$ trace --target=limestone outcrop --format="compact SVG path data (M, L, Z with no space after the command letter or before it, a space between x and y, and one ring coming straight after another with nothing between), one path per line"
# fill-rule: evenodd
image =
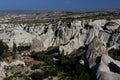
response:
M88 61L90 69L91 68L96 65L96 61L97 57L100 57L104 54L108 54L108 52L105 46L104 45L96 35L90 44L89 44L87 53L86 54L86 58Z
M90 69L92 74L92 78L95 80L120 80L120 61L115 60L110 57L109 57L107 48L105 46L102 42L98 37L95 37L92 41L88 46L88 52L87 50L86 56L87 64L85 65L89 66L89 70Z
M69 54L74 50L79 48L80 47L90 44L94 37L96 36L101 40L104 45L110 49L111 47L118 48L120 44L119 43L119 39L120 33L119 35L120 30L118 29L120 29L119 24L120 26L120 20L114 20L108 21L104 19L98 20L93 20L90 19L86 20L75 20L70 22L66 22L60 21L53 23L42 23L29 25L27 24L0 24L2 32L1 30L0 39L7 43L9 47L13 47L13 43L14 43L18 46L22 45L26 46L30 46L33 45L36 38L37 40L37 44L41 45L40 46L36 46L34 45L34 49L35 47L37 51L40 50L45 50L49 47L59 46L59 48L60 52L64 51L65 54ZM31 51L34 50L32 46Z

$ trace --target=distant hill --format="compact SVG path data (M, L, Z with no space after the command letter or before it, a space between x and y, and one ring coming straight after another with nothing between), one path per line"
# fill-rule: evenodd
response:
M72 11L68 12L70 11L47 11L33 10L0 10L0 15L13 14L27 14L40 13L47 13L50 12L48 13L55 12L61 12L74 13L82 13L80 12L84 13L88 13L91 12L89 13L98 12L115 12L113 11L118 12L120 11L120 9L108 9L110 10L106 10L92 11L80 11L74 12L76 11L70 12Z
M42 13L40 11L36 10L0 10L0 14L6 15L7 14L27 14L38 13Z

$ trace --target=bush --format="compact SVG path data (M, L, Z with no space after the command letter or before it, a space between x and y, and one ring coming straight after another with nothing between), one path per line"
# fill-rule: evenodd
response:
M18 46L17 49L19 52L27 50L30 50L30 46Z
M112 47L112 49L108 51L108 54L113 58L117 60L120 60L120 53L119 55L120 51L119 49L113 49Z
M42 61L44 58L45 53L44 55L45 52L43 51L40 52L32 52L30 56L31 57L35 59L35 60Z
M44 74L46 77L51 76L58 76L56 75L60 72L59 71L57 67L53 67L49 68L45 70L44 69Z
M57 47L50 47L46 50L48 50L47 53L48 54L59 53L59 46L55 46Z
M47 56L46 51L42 51L40 52L32 52L30 56L30 57L34 58L34 59L39 61L43 61L48 62L46 61L51 61L52 55L48 55Z
M4 58L5 57L11 56L11 55L8 49L8 46L0 40L0 57Z
M33 66L31 66L31 70L39 69L41 65L42 64L33 64Z
M34 80L43 80L44 78L44 74L43 74L40 72L33 72L29 77L33 78L31 79Z
M10 76L3 79L4 80L12 80L13 78L14 77Z
M1 55L2 59L3 58L7 57L12 56L12 53L8 52L3 52Z
M28 78L29 77L24 74L21 74L21 72L18 72L14 74L3 79L4 80L17 80L15 79L19 80L23 79L24 80L31 80Z
M46 51L36 52L32 52L30 56L31 57L35 60L42 61L46 63L47 64L52 64L53 62L52 58L53 60L53 56L54 57L56 56L53 54L49 54L53 51L48 51L50 50Z

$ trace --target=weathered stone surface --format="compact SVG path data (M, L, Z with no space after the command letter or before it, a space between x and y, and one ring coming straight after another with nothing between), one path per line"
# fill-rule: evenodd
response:
M101 59L100 63L98 63L96 64L97 68L95 68L92 70L97 72L92 74L96 75L96 79L99 80L120 80L120 61L113 60L112 58L107 55L105 55L103 54L101 58Z
M101 55L103 54L107 54L107 51L105 46L104 45L97 36L95 37L94 38L90 44L88 46L88 50L86 54L86 58L88 61L90 69L91 68L96 65L96 61L97 57L103 56Z
M111 21L109 22L107 22L104 26L105 29L114 31L116 29L119 27L119 24L115 22Z
M92 75L93 79L98 80L120 80L120 61L115 60L108 56L108 52L106 48L103 43L102 43L98 37L95 37L91 43L89 44L88 49L86 56L87 62L88 60L88 65L92 73Z
M29 45L34 44L34 39L37 38L38 42L40 42L41 47L36 45L36 50L37 48L38 47L41 49L39 50L44 50L48 48L48 47L55 46L60 46L60 52L64 51L66 55L67 54L70 54L74 49L78 49L79 47L87 45L92 41L95 36L98 36L103 44L106 46L110 45L109 46L109 48L114 46L114 48L118 48L119 46L120 40L119 42L119 37L120 29L119 31L120 20L111 20L108 25L108 21L103 19L99 20L94 20L94 21L87 19L89 20L75 20L71 22L70 21L68 26L68 22L64 22L60 21L54 23L44 23L28 25L29 24L0 24L1 26L1 30L5 30L0 34L0 39L7 43L10 46L8 47L13 47L13 41L17 46L22 45ZM104 30L104 27L108 28ZM114 29L111 28L115 27L114 28ZM110 28L112 29L107 29Z
M33 51L38 52L42 50L44 50L44 46L42 41L41 41L36 38L35 37L32 41L31 45L31 49L29 50Z

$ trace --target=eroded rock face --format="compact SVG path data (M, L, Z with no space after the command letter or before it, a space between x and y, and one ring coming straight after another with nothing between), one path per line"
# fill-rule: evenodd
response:
M0 37L1 41L2 40L10 46L8 47L13 47L13 43L14 43L18 46L22 45L26 46L25 45L29 46L33 44L34 44L34 39L35 39L39 40L36 42L41 46L36 46L36 50L45 50L49 47L59 46L59 48L60 52L64 51L65 54L69 54L74 50L79 48L80 47L87 45L89 45L95 36L97 36L105 46L106 47L110 48L111 47L118 48L120 44L119 38L120 34L120 30L119 23L120 25L120 20L111 20L111 22L107 22L109 21L103 19L99 20L93 20L95 21L89 20L80 20L82 21L77 20L73 21L68 23L69 22L65 22L59 21L54 23L56 24L50 23L44 23L28 25L29 24L0 24L1 26L1 30L4 32L1 32ZM104 29L104 27L106 28L108 29ZM114 29L111 28L115 27L114 28ZM34 49L32 48L31 48L32 50Z
M92 74L92 78L95 80L120 80L120 61L115 60L108 56L108 52L107 49L102 42L98 37L94 37L93 41L88 45L88 50L86 55L86 59L88 62L89 69L91 70Z
M86 54L86 57L88 61L89 65L90 69L91 68L96 65L96 58L102 56L102 54L107 54L108 51L107 51L105 46L104 45L97 36L95 36L91 43L88 45L88 50Z
M31 49L29 50L33 51L38 52L42 50L44 50L44 46L42 41L41 41L36 38L35 37L32 41L31 45Z
M118 49L120 45L120 26L113 32L113 36L112 34L110 41L110 46L112 46L110 47L115 46L116 49Z
M113 31L119 27L119 26L120 25L115 22L114 22L110 21L112 22L107 22L104 26L105 29Z
M107 47L109 46L109 44L108 46L109 42L111 39L110 40L112 33L112 31L103 30L105 31L101 30L99 32L98 38L99 37L102 43Z
M94 68L92 69L94 73L95 70L97 72L92 74L96 75L96 79L99 80L120 80L120 61L117 61L113 59L107 55L103 54L101 57L101 59L100 63L96 63L97 68Z
M31 51L40 51L45 50L49 47L52 47L59 46L60 53L61 52L65 51L64 52L65 55L69 54L74 50L84 46L88 45L88 50L86 54L86 59L88 63L87 64L91 70L96 80L120 80L120 62L115 60L108 56L108 50L112 48L119 49L120 47L120 20L114 20L108 21L103 19L101 20L96 20L92 21L91 19L89 20L85 20L79 21L81 20L77 20L70 22L65 22L59 21L54 23L56 24L50 23L41 23L29 25L30 24L11 24L3 23L5 24L0 24L0 40L3 40L6 44L7 42L8 46L12 48L14 43L17 46L30 46ZM8 65L5 63L0 63L1 64L0 69L0 77L5 77L5 73L3 67L5 65L9 66ZM11 63L9 65L10 66L13 66L21 64L25 66L25 63L22 61L16 61ZM85 64L82 62L81 60L81 64Z

